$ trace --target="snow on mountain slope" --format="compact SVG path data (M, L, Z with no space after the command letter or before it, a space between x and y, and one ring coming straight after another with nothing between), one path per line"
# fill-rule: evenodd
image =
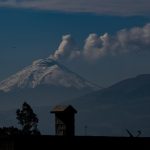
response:
M90 88L93 90L99 89L98 88L98 87L88 81L84 79L78 75L72 72L65 67L54 60L50 59L51 58L48 58L44 59L40 59L33 62L32 65L29 66L25 68L21 71L13 75L7 79L0 82L0 91L2 91L7 92L17 88L23 89L24 88L34 88L38 86L39 85L52 85L58 87L73 88L80 89L78 90L85 88Z

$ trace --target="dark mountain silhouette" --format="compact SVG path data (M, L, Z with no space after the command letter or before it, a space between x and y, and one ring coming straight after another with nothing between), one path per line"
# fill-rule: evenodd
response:
M126 102L129 101L131 101L139 99L142 101L144 99L149 99L150 97L150 74L143 74L145 75L140 75L134 78L130 78L119 82L107 88L102 89L88 94L83 96L79 98L78 97L78 101L82 102L86 101L86 102L91 100L92 98L92 101L102 102L103 101L116 102L120 102L124 101L124 103L126 98Z
M150 136L150 108L150 74L143 74L145 75L140 75L134 78L130 78L119 82L107 88L88 94L77 99L72 100L72 105L76 107L80 114L79 122L85 125L89 126L89 133L94 134L107 135L111 134L112 135L127 135L125 129L129 129L132 132L136 134L138 130L143 130L142 134L146 136Z

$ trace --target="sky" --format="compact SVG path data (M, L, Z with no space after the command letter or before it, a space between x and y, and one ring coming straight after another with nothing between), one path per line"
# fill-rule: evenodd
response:
M150 73L150 4L150 0L75 0L77 1L69 0L42 0L44 1L36 0L0 0L0 77L0 81L15 73L26 66L31 64L35 59L50 57L62 63L78 74L93 82L98 84L103 87L106 87L121 80L141 74L145 74Z

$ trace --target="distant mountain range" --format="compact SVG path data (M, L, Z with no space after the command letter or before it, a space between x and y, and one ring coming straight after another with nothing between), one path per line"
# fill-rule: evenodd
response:
M23 102L26 101L33 106L36 113L38 114L40 121L39 127L42 132L46 134L55 132L52 132L54 125L54 117L49 113L53 106L57 104L71 104L78 110L78 114L76 116L76 133L82 135L86 134L89 135L105 135L128 136L126 129L130 130L136 137L138 129L142 131L142 136L150 136L150 74L140 75L136 77L127 79L119 82L107 88L102 89L71 71L64 66L57 62L49 58L46 59L41 59L36 61L31 65L25 68L21 71L12 76L5 80L0 82L0 126L9 125L16 125L17 123L15 117L15 110L20 107Z

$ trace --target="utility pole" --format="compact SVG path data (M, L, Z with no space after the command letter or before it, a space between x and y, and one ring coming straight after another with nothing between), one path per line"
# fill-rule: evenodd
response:
M85 125L84 128L84 135L87 136L87 125Z

